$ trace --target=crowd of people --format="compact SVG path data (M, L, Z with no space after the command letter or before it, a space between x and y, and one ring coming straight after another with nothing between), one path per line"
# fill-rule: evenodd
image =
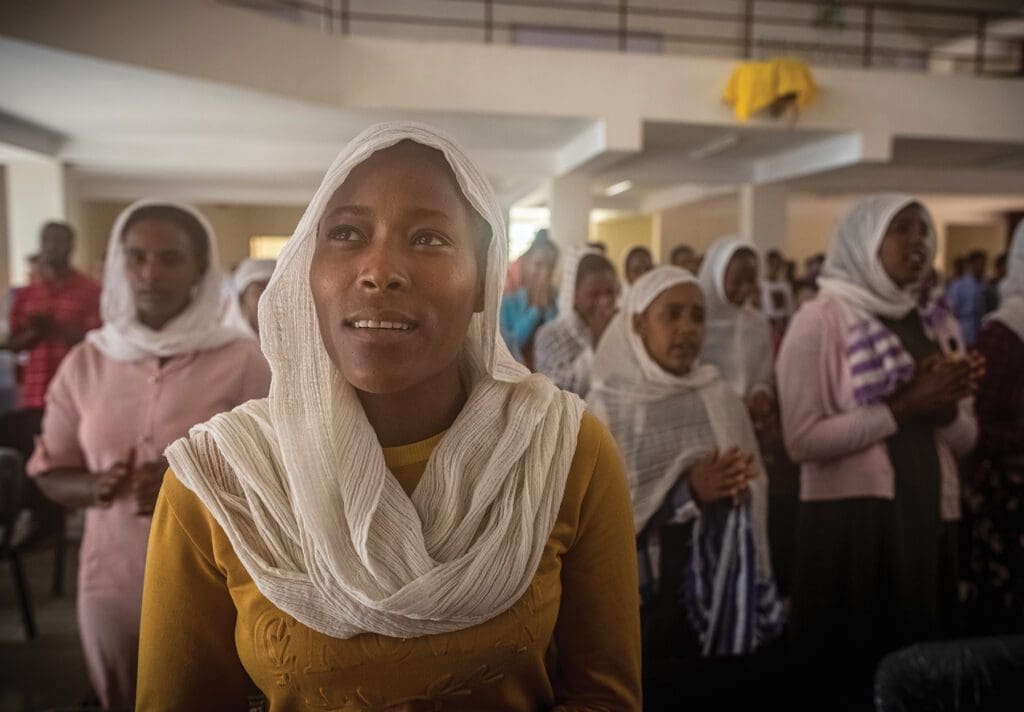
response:
M383 124L361 133L336 158L278 261L243 262L227 282L220 271L216 236L202 214L187 205L145 200L128 206L112 227L101 287L69 267L74 231L56 222L43 229L38 279L14 295L6 349L26 355L17 408L4 416L4 445L22 451L33 490L27 504L42 520L67 508L86 510L77 593L78 619L90 680L103 709L219 709L680 709L683 694L699 703L778 700L786 707L872 709L878 663L909 644L971 636L1024 635L1024 533L1020 520L1024 470L1024 223L1015 230L999 281L986 281L984 255L967 257L963 274L943 290L932 271L938 238L927 207L912 196L885 194L859 200L839 223L826 254L807 259L801 279L782 254L729 235L702 254L680 245L663 265L644 245L627 248L619 270L599 244L562 250L546 230L509 266L504 218L487 182L457 143L419 124Z

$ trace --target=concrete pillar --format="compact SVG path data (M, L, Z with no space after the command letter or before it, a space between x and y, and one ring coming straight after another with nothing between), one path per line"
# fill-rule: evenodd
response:
M773 248L783 250L786 244L788 227L787 203L788 189L780 186L747 184L742 186L739 192L739 231L741 236L751 241L764 252Z
M51 220L64 220L66 216L63 167L59 161L48 158L9 161L5 166L5 188L7 276L10 284L24 284L26 279L26 258L39 250L39 236L42 225Z
M587 244L590 228L590 212L592 205L589 176L577 174L552 179L549 197L550 217L550 229L553 240L561 247L580 246Z

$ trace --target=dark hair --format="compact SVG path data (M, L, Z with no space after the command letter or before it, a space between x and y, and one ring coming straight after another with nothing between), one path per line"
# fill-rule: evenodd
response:
M612 263L603 255L590 253L585 255L580 259L576 272L574 288L578 289L584 278L590 274L594 273L607 272L615 273L615 269Z
M672 249L669 260L670 262L674 262L680 255L685 254L689 256L696 256L696 251L689 245L685 244L681 244Z
M626 265L637 255L641 253L646 253L653 260L653 255L650 249L642 245L636 245L629 250L625 257L624 264Z
M139 222L152 221L169 224L183 231L189 238L192 244L194 254L204 272L210 261L210 237L200 221L193 215L187 211L172 205L155 204L143 206L135 210L127 219L120 235L122 242L131 228Z
M984 251L979 249L971 251L967 257L967 262L974 262L980 260L987 261L988 257L987 253Z
M543 249L546 249L552 252L556 258L559 254L559 250L557 246L550 237L550 232L546 229L542 228L537 231L531 244L524 254L524 256L531 255Z
M470 219L477 251L477 264L482 276L486 270L489 247L493 238L493 231L489 222L474 208L470 207Z
M756 262L758 258L756 251L748 246L741 246L733 252L730 258L730 261L735 258L753 259Z
M783 256L780 250L774 248L769 250L766 254L766 259L770 260L775 259L779 260L784 261Z
M51 229L55 229L64 232L69 241L74 241L75 236L75 232L71 225L62 221L48 221L42 228L41 233Z
M1008 256L1005 252L996 257L994 264L997 270L1002 269L1006 267Z

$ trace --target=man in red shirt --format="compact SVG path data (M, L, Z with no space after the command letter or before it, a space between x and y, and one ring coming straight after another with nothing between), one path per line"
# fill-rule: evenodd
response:
M17 290L14 295L10 315L10 336L3 348L15 351L28 351L28 360L20 379L17 409L0 419L0 445L17 448L27 458L31 455L34 437L39 433L47 387L61 362L73 346L82 340L86 332L100 326L99 305L100 288L97 283L71 267L70 259L74 243L74 231L67 223L49 222L42 229L38 263L41 279Z

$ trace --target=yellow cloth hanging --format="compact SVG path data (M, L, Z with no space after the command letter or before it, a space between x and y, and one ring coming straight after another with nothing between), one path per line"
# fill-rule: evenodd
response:
M725 102L733 106L736 119L747 120L752 114L772 106L777 102L794 101L796 106L801 109L809 105L817 95L818 90L807 63L801 59L783 57L757 62L744 62L735 69L726 87L723 97Z

